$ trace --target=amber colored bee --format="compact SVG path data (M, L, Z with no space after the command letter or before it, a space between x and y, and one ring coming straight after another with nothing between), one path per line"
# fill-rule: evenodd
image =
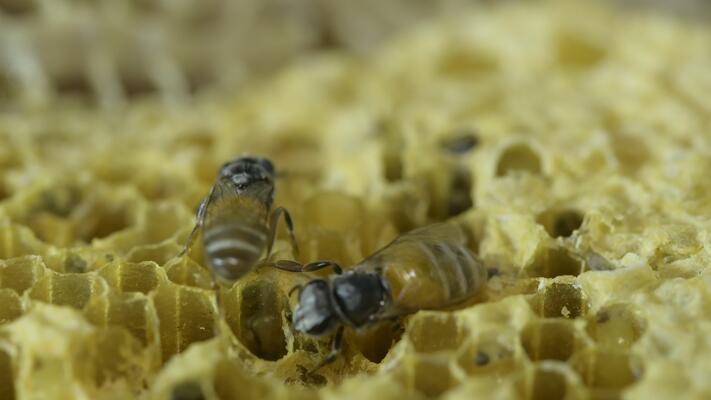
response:
M219 283L232 284L257 266L261 260L268 258L274 241L278 219L283 215L287 226L294 252L299 252L294 236L292 220L287 210L281 207L272 209L275 189L275 170L271 161L265 158L245 156L228 162L221 167L219 174L210 192L202 201L197 212L197 221L179 256L184 255L189 249L202 228L205 255L214 279Z
M303 266L293 261L277 261L274 266L291 272L310 271L332 267L335 273L327 279L314 279L301 287L297 306L293 315L293 327L298 331L313 336L322 336L335 332L332 352L316 369L334 360L340 350L343 327L347 326L358 329L379 320L411 314L419 310L430 310L445 309L467 301L479 292L487 280L488 271L476 255L472 253L466 245L467 240L461 226L454 223L438 223L407 232L345 272L336 263L329 261L314 262Z

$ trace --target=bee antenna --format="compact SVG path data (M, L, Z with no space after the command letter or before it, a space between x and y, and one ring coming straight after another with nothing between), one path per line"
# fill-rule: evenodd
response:
M312 175L307 172L299 171L284 171L278 170L275 174L276 179L280 179L287 178L285 179L296 178L308 178Z

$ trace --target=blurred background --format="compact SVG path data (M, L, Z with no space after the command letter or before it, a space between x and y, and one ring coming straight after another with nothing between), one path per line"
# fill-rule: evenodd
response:
M437 1L419 0L140 0L0 0L0 111L51 104L58 99L72 99L91 106L112 109L146 96L159 98L168 103L184 102L205 91L234 90L256 78L267 76L282 67L317 51L340 51L363 57L389 37L426 20L460 13L475 4L497 4L505 1L447 0ZM672 14L703 24L711 22L711 0L615 0L615 4L632 11L643 9Z

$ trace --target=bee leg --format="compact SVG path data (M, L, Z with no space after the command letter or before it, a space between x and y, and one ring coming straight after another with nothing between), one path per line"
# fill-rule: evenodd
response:
M267 248L266 259L269 259L276 235L278 221L280 216L283 215L287 226L287 230L294 255L298 257L299 253L299 249L298 244L295 238L293 223L289 213L284 207L276 207L272 213L270 219L270 235Z
M289 272L303 272L303 265L295 261L287 260L279 260L279 261L267 263L263 265L272 267L283 270Z
M221 288L215 277L214 273L212 273L212 289L214 290L215 302L217 314L214 322L213 333L215 336L219 336L221 332L221 321L224 320L224 310L222 306L221 295Z
M311 272L319 270L331 266L336 274L340 274L343 272L341 267L337 263L330 261L320 261L314 262L304 265L295 261L289 260L281 260L269 263L265 264L265 265L277 268L285 271L292 272Z
M196 223L194 227L188 237L181 251L177 256L178 259L182 257L189 252L192 244L197 236L198 231L203 225L207 207L212 194L212 191L209 195L202 200L199 206L196 218Z
M340 326L337 331L332 342L332 347L330 353L315 367L308 372L309 376L313 374L321 368L335 361L339 354L341 353L343 346L342 338L343 336L344 327Z
M319 270L331 266L336 274L340 275L343 271L339 264L332 261L316 261L318 262L313 262L303 266L302 270L305 272L310 272Z

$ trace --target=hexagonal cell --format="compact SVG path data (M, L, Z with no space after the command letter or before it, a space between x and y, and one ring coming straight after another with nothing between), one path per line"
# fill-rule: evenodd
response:
M553 208L540 213L535 221L543 226L548 234L553 238L566 238L571 236L575 231L579 229L583 222L584 214L577 210L568 208L559 209L557 208Z
M75 273L82 273L88 271L88 265L87 261L83 259L80 255L71 253L65 257L64 268L64 272Z
M550 360L567 361L575 351L582 347L581 341L575 327L571 320L555 319L545 319L532 321L525 327L521 334L521 342L530 360L534 361L545 360Z
M118 326L124 328L130 333L144 346L156 344L158 335L157 328L158 324L156 310L149 298L141 293L109 293L107 296L92 302L85 312L88 320L96 325L104 327Z
M415 389L426 396L431 397L437 397L441 395L453 386L456 381L452 375L447 357L438 357L416 356L409 361L413 363L414 374L413 381Z
M624 304L614 304L600 309L595 315L588 317L587 330L590 337L597 343L599 347L613 351L623 351L629 348L643 334L645 327L645 323L641 317L628 306Z
M532 264L526 267L526 273L531 277L536 277L553 278L559 276L568 275L577 276L583 271L583 263L572 254L567 248L556 245L552 245L543 247L539 250Z
M23 222L43 241L59 246L68 246L74 241L74 227L72 221L68 218L81 202L84 195L82 190L78 185L70 183L64 184L56 184L41 191L27 205L26 214L23 218Z
M568 398L569 386L566 376L560 369L541 365L533 365L535 366L525 373L516 383L516 387L519 392L525 399L532 400L562 400Z
M38 256L25 256L6 260L0 260L0 287L14 290L17 294L21 295L28 289L32 287L44 274L45 268L42 262L42 258Z
M183 257L185 258L171 260L164 267L168 279L174 283L189 286L206 289L212 289L212 280L209 271L188 257Z
M47 213L39 213L31 215L26 224L34 233L39 239L45 242L56 246L65 247L70 246L74 240L74 227L71 222L63 218Z
M183 286L176 285L163 280L156 291L152 292L150 296L153 300L159 320L160 340L163 362L167 361L175 354L183 351L192 343L209 339L214 336L213 329L215 325L215 309L211 292Z
M149 369L149 361L147 353L141 344L130 334L125 329L118 327L101 328L95 332L87 339L85 344L74 355L73 366L78 377L93 386L100 387L121 380L127 382L134 393L139 393L142 388Z
M45 212L60 217L68 217L80 203L84 196L83 190L76 184L71 183L59 184L57 184L42 191L39 195L36 203L31 206L32 213Z
M388 353L391 348L400 340L404 332L404 328L401 321L393 321L385 320L356 332L350 331L345 331L345 340L350 344L352 342L365 358L372 362L377 363L381 362Z
M126 262L112 262L98 271L99 275L103 277L110 286L122 292L140 292L146 294L154 290L158 285L162 277L160 269L155 263L151 262L134 263Z
M594 398L617 398L622 390L633 383L641 377L641 371L637 369L635 364L629 353L625 351L610 351L602 349L588 349L575 354L570 362L579 374L586 386L590 387Z
M311 224L330 231L343 233L348 232L363 219L365 209L360 199L340 192L323 192L308 199L303 206L303 212Z
M288 300L274 282L266 279L256 279L237 286L238 290L233 289L224 293L225 318L234 333L240 340L254 355L265 360L274 361L279 359L287 354L286 339L283 324L283 314L288 311Z
M406 330L406 335L413 345L415 350L419 353L431 353L455 351L461 346L468 334L468 330L459 324L455 316L448 313L420 313L410 320Z
M141 262L150 261L160 265L163 265L172 260L180 251L182 247L172 242L165 241L157 244L140 245L132 248L126 256L126 259L131 262L139 263Z
M542 292L537 293L531 300L532 307L540 315L547 318L576 318L587 313L587 304L584 299L582 290L576 285L571 283L557 282L552 282L544 288Z
M193 215L187 212L183 206L176 202L163 202L155 205L149 204L137 218L140 225L143 237L140 245L160 243L175 236L184 226L193 224ZM177 252L169 255L174 256Z
M0 304L2 305L0 308L0 325L10 322L21 316L23 312L22 301L18 294L14 291L10 289L0 289Z
M0 259L7 259L29 255L43 255L47 253L48 246L36 238L31 230L24 226L11 224L0 224Z
M77 224L74 233L76 239L89 243L96 239L102 239L127 228L135 222L138 205L138 200L132 192L121 192L117 190L111 190L105 187L99 187L89 195L73 213L71 217Z
M516 372L521 366L521 358L516 356L518 349L518 336L513 331L509 332L493 329L489 329L488 331L478 332L478 337L474 338L471 342L465 345L456 359L458 364L466 373L471 375L486 374L494 374L497 376L502 376Z
M504 176L516 172L526 172L532 174L539 174L543 171L540 158L536 151L529 145L525 143L516 143L510 145L501 152L496 169L496 176Z
M107 285L103 279L93 274L63 274L51 273L46 275L35 284L31 289L29 293L30 298L52 304L69 306L78 309L83 309L89 302L92 296L101 296L105 294L107 289Z
M304 260L333 260L343 265L353 264L360 259L358 239L352 236L348 237L336 233L332 231L316 229L310 230L307 232L301 231L299 242L301 252L300 258ZM328 271L320 271L315 274L324 276L328 274Z
M97 252L88 247L77 247L73 248L65 248L56 253L50 253L43 257L42 260L48 269L61 273L85 273L97 270L106 265L113 260L113 256L107 253Z
M13 364L11 356L4 350L0 347L0 398L4 399L13 400L16 398L14 372Z

